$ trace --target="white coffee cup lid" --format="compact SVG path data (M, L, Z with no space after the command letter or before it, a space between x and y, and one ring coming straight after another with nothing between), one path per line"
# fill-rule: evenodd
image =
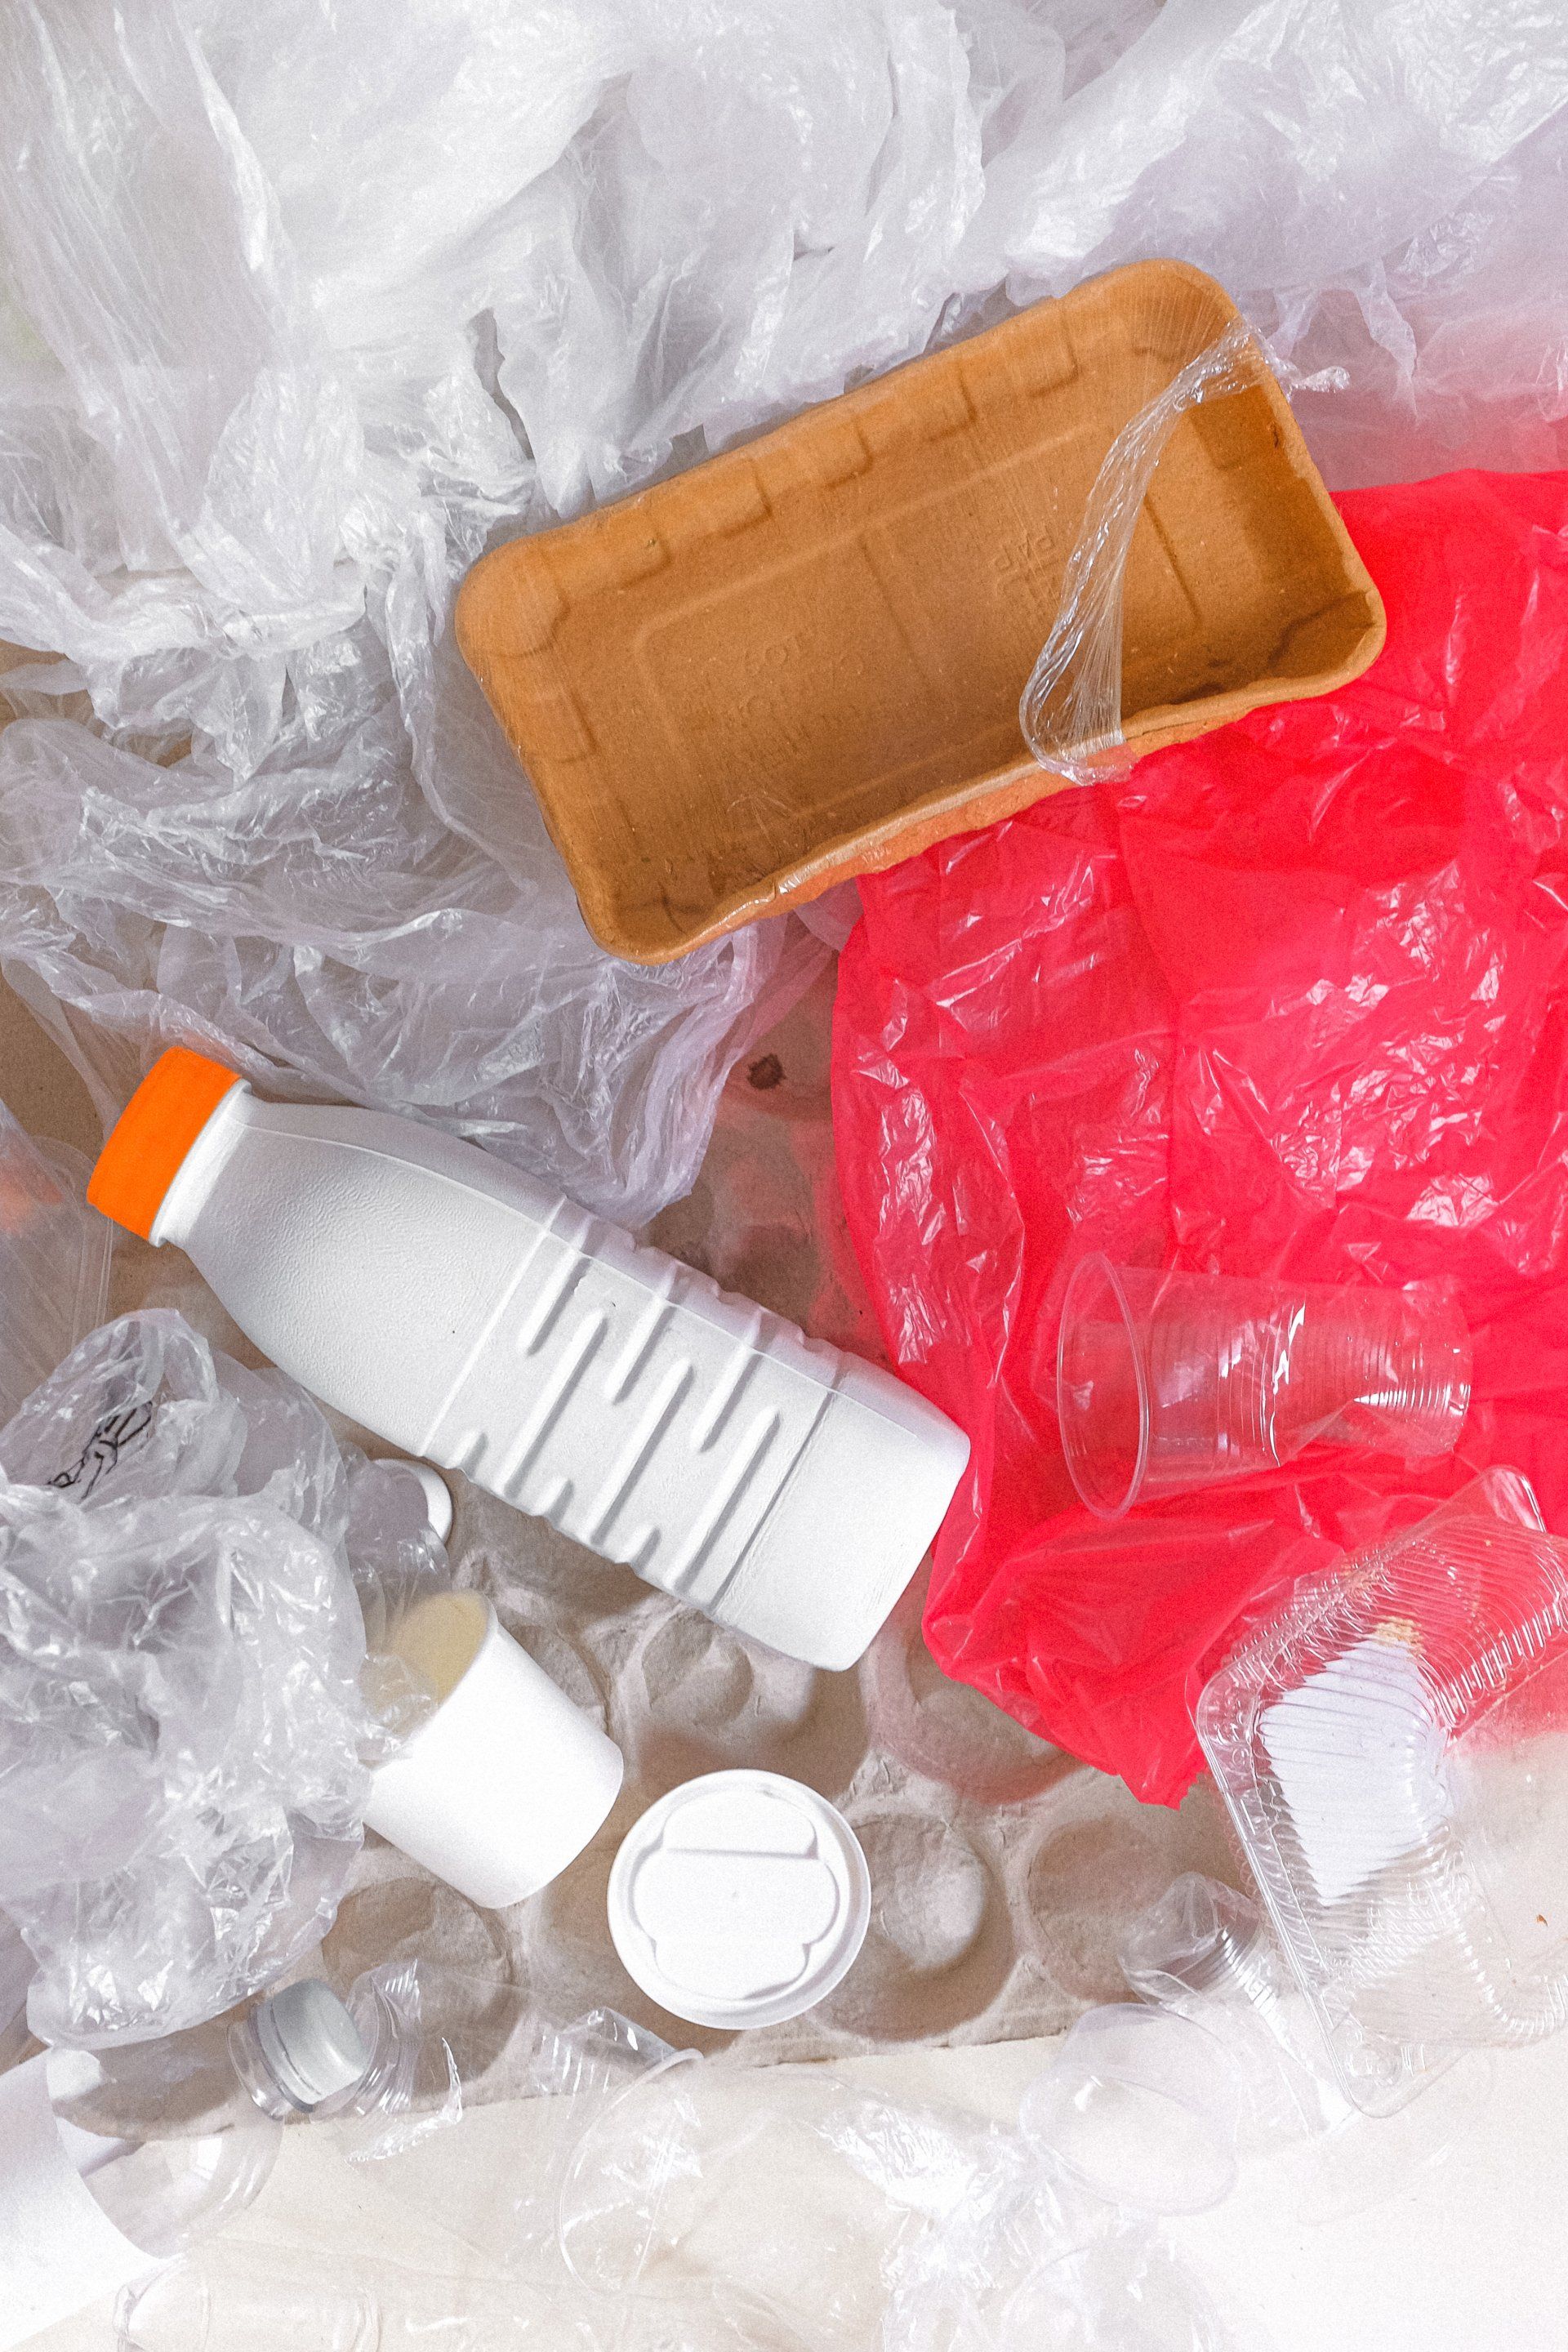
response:
M764 1770L737 1769L705 1776L670 1791L640 1818L617 1852L607 1889L609 1925L618 1956L638 1986L669 2013L694 2023L730 2031L779 2023L810 2010L843 1979L861 1949L870 1916L870 1880L864 1854L849 1825L835 1807L805 1784Z

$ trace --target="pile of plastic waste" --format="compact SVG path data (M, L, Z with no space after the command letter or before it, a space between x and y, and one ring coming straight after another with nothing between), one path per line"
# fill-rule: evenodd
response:
M1373 2208L1474 2128L1492 2060L1568 2022L1561 1828L1568 1801L1568 1455L1563 1446L1563 659L1568 619L1568 18L1533 0L1368 11L1294 0L10 0L0 27L0 971L82 1076L107 1139L97 1168L0 1118L0 2345L115 2293L125 2352L582 2345L584 2352L1227 2351L1263 2338L1168 2230L1259 2175L1306 2221ZM1207 1769L1251 1890L1186 1872L1121 1940L1127 2000L1089 2009L1005 2121L885 2094L851 2071L728 2065L680 2045L793 2027L921 1905L777 1738L766 1756L711 1738L705 1689L744 1727L755 1644L800 1717L879 1639L933 1541L929 1655L1046 1741L1172 1804ZM669 1681L674 1727L629 1783L594 1669L530 1650L455 1534L450 1481L537 1531L539 1573L589 1574L600 1617L672 1612L623 1670ZM564 1885L614 1948L616 2004L558 2018L531 1985L366 1927L350 1968L331 1933L386 1843L496 1959L487 1919ZM731 1072L784 1084L762 1041L837 962L833 1137L804 1236L778 1222L739 1121L703 1167ZM639 962L587 927L562 808L673 915ZM299 2206L361 2199L368 2242L333 2264L267 2242L264 2197L282 2147ZM958 517L990 512L958 658L932 589ZM744 1297L635 1234L698 1189L689 1224ZM456 595L483 558L501 631L458 651ZM568 675L573 599L600 626L596 706ZM162 1248L188 1256L187 1315L146 1302ZM1068 389L1079 438L1043 464L1045 403ZM798 1303L829 1297L874 1354L846 1353ZM686 771L677 842L637 785Z

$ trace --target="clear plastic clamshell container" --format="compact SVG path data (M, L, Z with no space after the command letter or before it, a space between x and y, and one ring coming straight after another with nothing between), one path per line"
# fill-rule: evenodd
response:
M1568 2021L1568 1545L1544 1533L1530 1487L1515 1472L1491 1471L1418 1526L1302 1591L1234 1652L1205 1689L1196 1712L1199 1736L1288 1958L1319 2018L1345 2094L1367 2113L1392 2113L1462 2050L1541 2039Z

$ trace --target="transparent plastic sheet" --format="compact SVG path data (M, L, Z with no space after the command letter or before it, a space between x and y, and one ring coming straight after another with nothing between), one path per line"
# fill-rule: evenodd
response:
M179 8L84 0L64 12L24 5L0 27L0 69L18 98L1 136L0 278L13 289L12 331L0 315L0 635L66 659L7 674L7 700L25 715L0 737L0 836L5 847L0 952L77 1061L107 1116L162 1043L204 1043L279 1091L416 1110L557 1179L573 1196L637 1223L690 1183L724 1075L766 999L806 982L823 957L808 935L774 924L656 976L616 964L590 942L523 780L443 638L449 590L498 522L534 509L534 465L480 373L470 329L486 282L459 272L438 322L426 309L371 356L329 348L326 319L353 333L356 319L317 304L263 169ZM250 77L220 28L212 37L265 118L272 63L315 45L335 120L363 77L361 130L381 110L384 29L369 12L279 8L261 25ZM436 123L422 152L446 197L405 262L416 276L460 230L477 184L502 208L529 174L512 138L477 183L470 141L457 173ZM453 1L429 26L450 106L497 91L474 68L475 52L501 50L520 12ZM437 817L451 775L509 803L505 871ZM534 170L552 160L580 101L531 89L539 51L510 61L539 118ZM550 9L534 37L595 55L581 107L625 59L607 16L595 43ZM361 193L365 164L338 137L326 145ZM285 131L284 184L291 140L324 153L302 113ZM384 154L406 206L407 140ZM52 714L86 689L92 725ZM343 189L318 191L328 215L342 215Z
M554 0L434 0L389 39L374 0L265 0L252 7L22 0L0 31L8 107L0 148L0 638L65 658L13 684L29 722L0 743L0 952L112 1108L159 1043L204 1042L276 1090L416 1108L634 1223L692 1181L718 1087L770 988L785 996L812 969L800 928L766 926L658 974L611 964L586 939L523 780L454 662L445 620L453 583L488 541L613 495L1017 302L1150 252L1192 258L1233 289L1292 383L1313 445L1340 480L1417 473L1478 452L1500 464L1558 463L1564 427L1563 205L1568 35L1539 6L1453 0L1436 39L1403 10L1353 26L1315 1L837 0L717 12L678 0L565 8Z
M0 1415L7 1419L82 1338L102 1321L107 1306L114 1227L86 1205L86 1164L66 1146L37 1144L0 1103Z
M1205 400L1238 392L1256 380L1266 364L1245 321L1238 320L1183 366L1165 388L1119 431L1100 468L1068 561L1058 615L1020 698L1019 719L1024 737L1039 765L1079 784L1100 775L1125 772L1137 755L1123 735L1123 594L1127 561L1144 501L1166 444L1183 415Z
M1364 679L1328 698L1255 714L1202 741L1150 754L1126 781L1058 795L1021 817L860 883L865 917L841 958L833 1073L837 1160L849 1231L894 1363L970 1433L972 1466L938 1542L924 1629L937 1662L1080 1758L1122 1774L1142 1798L1174 1801L1200 1767L1190 1705L1215 1663L1296 1581L1411 1523L1490 1460L1518 1463L1552 1524L1568 1509L1568 1277L1562 1173L1568 1079L1560 1003L1568 945L1563 898L1568 479L1462 474L1339 501L1390 613L1388 647ZM1060 1301L1073 1265L1096 1248L1121 1264L1333 1284L1451 1283L1475 1347L1472 1407L1456 1454L1432 1465L1303 1464L1095 1525L1076 1503L1058 1434L1056 1355Z
M26 2016L26 1998L35 1966L31 1954L8 1916L0 1911L0 2068L10 2063L19 2055L27 2037Z
M1203 2282L1145 2218L1094 2195L1021 2136L980 2128L972 2119L847 2095L824 2137L889 2200L912 2215L882 2259L889 2293L879 2340L889 2352L1065 2352L1103 2344L1136 2352L1232 2352L1238 2340ZM1266 2352L1266 2339L1249 2324L1244 2340L1250 2352Z
M1292 383L1309 440L1334 485L1410 478L1463 463L1548 467L1567 460L1561 293L1566 262L1557 226L1568 137L1568 31L1556 13L1524 5L1450 6L1441 16L1351 16L1309 0L1177 0L1177 5L1058 17L1069 43L1066 99L1044 141L1038 114L1005 115L987 157L985 196L961 257L980 278L1003 277L1014 299L1063 290L1087 271L1162 251L1198 264L1230 288Z
M592 944L539 826L540 878L523 893L479 853L444 830L403 771L408 749L384 678L362 711L299 727L273 769L237 781L219 757L197 751L166 768L55 718L20 719L0 733L0 836L5 870L0 934L7 974L79 1066L107 1123L163 1046L183 1042L224 1059L273 1096L393 1108L442 1124L554 1181L584 1204L636 1224L690 1185L730 1063L825 960L808 933L771 923L656 974L615 962ZM491 765L510 759L499 739L483 749ZM514 770L506 793L527 792Z
M1232 2339L1203 2287L1144 2224L1088 2193L1011 2134L961 2111L908 2105L826 2075L787 2071L744 2082L698 2065L655 2074L613 2105L578 2146L560 2199L561 2248L574 2274L608 2299L677 2303L704 2276L720 2288L742 2254L745 2282L783 2344L853 2347L879 2342L889 2352L1018 2352L1104 2342L1170 2352L1220 2352Z
M360 2258L307 2264L301 2249L260 2265L254 2244L217 2243L121 2303L121 2342L153 2352L278 2342L300 2306L303 2343L331 2352L414 2339L439 2315L459 2352L543 2340L598 2352L1031 2352L1105 2343L1152 2352L1226 2352L1235 2340L1199 2277L1178 2261L1150 2222L1089 2193L1016 2134L966 2112L892 2100L816 2069L725 2070L668 2048L611 2011L557 2027L532 2017L531 2096L493 2112L478 2158L458 2138L386 2150L363 2191L391 2200ZM310 2168L360 2150L342 2125L310 2125L287 2136ZM370 2258L374 2244L397 2249L392 2263Z
M157 2036L215 2015L288 1967L330 1924L359 1847L368 1767L416 1719L419 1694L399 1687L384 1720L366 1697L364 1612L356 1595L356 1568L373 1616L395 1595L440 1573L441 1549L416 1528L419 1488L405 1474L346 1458L316 1405L278 1373L249 1371L212 1350L176 1314L132 1315L89 1336L0 1433L5 1633L0 1657L0 1895L38 1961L28 2018L43 2039L85 2044Z

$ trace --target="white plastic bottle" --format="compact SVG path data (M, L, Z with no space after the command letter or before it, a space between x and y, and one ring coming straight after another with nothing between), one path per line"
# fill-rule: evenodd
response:
M455 1469L742 1633L814 1665L842 1669L861 1655L921 1561L967 1462L968 1440L937 1410L889 1375L826 1346L583 1211L473 1146L413 1121L359 1109L267 1104L217 1064L177 1048L163 1055L127 1108L100 1156L88 1195L101 1211L148 1239L184 1247L237 1322L278 1366L402 1450Z

